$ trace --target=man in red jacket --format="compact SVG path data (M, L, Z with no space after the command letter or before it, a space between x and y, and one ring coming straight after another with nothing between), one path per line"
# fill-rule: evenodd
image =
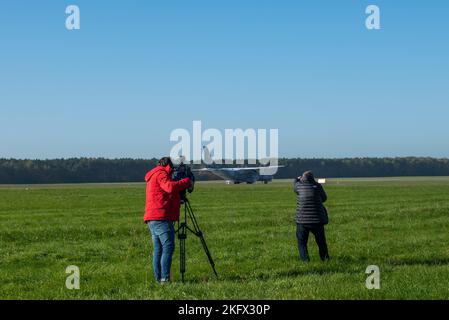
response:
M146 185L146 202L144 220L147 224L152 235L153 247L153 266L155 277L157 282L162 283L170 281L170 272L175 243L175 237L174 222L179 220L180 210L180 191L187 189L191 186L191 182L188 177L178 181L172 180L171 175L173 168L173 163L169 157L164 157L158 161L158 166L147 173L145 177Z

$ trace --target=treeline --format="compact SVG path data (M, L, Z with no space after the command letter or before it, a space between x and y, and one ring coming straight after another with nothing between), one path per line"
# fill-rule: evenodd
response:
M446 158L440 159L424 157L403 157L401 158L354 158L332 159L279 159L280 164L286 165L286 168L280 169L275 178L288 178L293 177L306 170L312 170L320 177L336 178L345 177L390 177L413 176L449 176L449 159Z
M93 158L74 158L73 159L31 160L0 159L0 184L64 183L141 182L146 172L157 165L157 159L115 159ZM291 178L297 176L305 170L312 170L320 177L380 177L403 176L449 176L449 159L444 159L412 157L404 158L356 158L334 159L302 159L298 158L290 159L284 158L279 160L279 164L286 166L278 171L275 178ZM210 174L203 174L196 176L200 180L219 179Z
M74 158L70 159L38 160L28 160L0 159L0 184L10 184L61 183L87 183L94 182L98 183L109 182L133 182L142 181L143 175L157 164L157 159L144 160L140 159L114 159L92 158Z

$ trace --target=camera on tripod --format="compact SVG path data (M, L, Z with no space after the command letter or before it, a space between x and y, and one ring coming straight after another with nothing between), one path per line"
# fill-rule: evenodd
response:
M172 179L176 181L178 181L185 178L189 178L191 182L192 182L190 187L180 192L182 202L186 199L186 194L187 192L191 193L194 191L195 177L190 167L184 163L185 159L184 157L180 157L180 158L174 166L172 174Z

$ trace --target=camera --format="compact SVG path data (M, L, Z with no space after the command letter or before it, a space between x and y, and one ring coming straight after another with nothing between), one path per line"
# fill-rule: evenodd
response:
M185 190L181 191L181 200L185 200L186 196L186 192L192 193L194 190L195 177L191 169L188 165L184 164L184 159L181 159L177 165L174 165L172 173L172 179L176 181L178 181L185 178L189 178L192 182L191 186Z

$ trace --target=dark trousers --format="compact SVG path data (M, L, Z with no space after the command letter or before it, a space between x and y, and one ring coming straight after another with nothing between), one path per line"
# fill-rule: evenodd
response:
M310 231L315 237L316 242L319 248L319 254L322 261L329 259L329 257L327 245L325 235L324 225L320 224L312 225L297 224L297 229L296 233L298 242L298 246L300 257L302 261L310 261L308 253L307 244Z

